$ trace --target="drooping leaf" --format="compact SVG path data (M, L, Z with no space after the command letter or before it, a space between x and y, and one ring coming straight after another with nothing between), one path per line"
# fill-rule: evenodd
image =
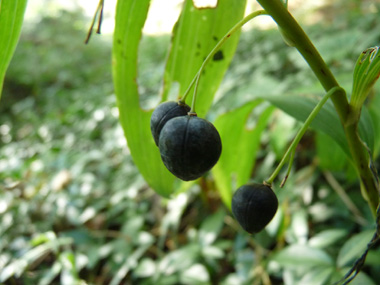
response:
M304 122L319 101L321 97L317 95L309 94L310 95L302 94L286 94L282 95L270 95L263 98L293 117L298 120ZM350 153L342 125L331 101L328 100L311 124L311 127L328 135L336 141L350 159ZM367 109L363 106L362 114L360 118L358 129L362 140L366 143L368 147L372 150L374 145L373 124L372 120Z
M218 42L237 22L243 18L246 4L246 0L219 0L216 8L212 9L198 9L194 7L192 0L186 0L184 4L184 9L174 29L174 35L172 41L172 45L166 68L164 80L164 85L163 100L167 99L171 88L177 83L179 84L179 92L177 96L181 97L184 93L201 66L204 60ZM201 77L198 90L196 110L199 116L204 117L212 102L212 100L231 61L238 43L240 33L238 31L226 41L226 42L207 65ZM192 97L192 92L186 101L190 104Z
M27 3L27 0L13 0L11 1L8 0L4 1L0 1L0 99L5 74L14 52L18 41L23 21L24 14Z
M212 171L222 199L227 206L230 208L233 191L242 185L248 182L253 167L255 162L255 156L260 144L260 134L265 128L268 120L273 110L273 108L264 105L260 105L263 100L254 100L233 111L223 114L216 119L215 125L219 132L222 140L223 148L221 156L218 162ZM260 112L256 115L254 127L247 127L247 121L250 114L256 107ZM262 107L260 111L259 105Z
M120 121L125 133L130 151L136 165L147 182L156 192L165 197L170 197L179 181L166 169L161 160L159 152L152 138L150 131L150 119L152 111L143 110L140 105L137 79L137 59L139 43L142 35L142 28L145 22L149 7L149 0L134 0L130 1L117 1L116 22L113 44L113 76L120 116ZM184 3L184 8L173 32L173 41L165 73L164 92L163 99L166 100L172 83L177 82L180 86L180 90L185 90L199 68L204 58L214 46L219 39L239 20L244 16L245 1L220 0L216 8L199 10L194 7L191 0ZM199 114L205 114L233 55L238 40L237 36L231 38L219 55L206 69L201 81L199 100Z

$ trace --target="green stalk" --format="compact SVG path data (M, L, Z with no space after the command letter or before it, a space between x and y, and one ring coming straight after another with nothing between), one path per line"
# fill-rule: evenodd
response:
M308 117L299 131L289 147L286 152L282 159L273 173L264 183L270 186L279 173L282 168L294 151L306 131L314 119L328 99L337 92L341 92L345 93L343 89L339 87L335 87L330 90L324 96L318 103ZM281 184L283 185L285 181ZM292 161L289 162L292 163Z
M257 11L253 12L245 17L231 28L227 33L217 44L211 51L203 62L199 70L187 89L184 94L180 102L185 102L186 98L190 91L193 85L195 84L194 91L191 108L190 113L196 113L195 110L196 97L199 84L200 77L205 67L215 54L228 39L245 24L254 18L260 15L267 15L266 11L262 10Z
M260 4L274 20L282 30L286 36L290 38L294 45L309 65L326 91L326 92L334 87L340 87L330 70L306 34L281 1L282 0L257 0ZM361 181L364 197L367 201L374 215L376 215L376 210L379 203L379 191L372 173L369 167L369 156L366 148L363 144L357 132L357 127L359 118L354 122L347 123L347 118L350 117L350 107L345 92L335 92L331 97L332 101L343 126L353 160Z

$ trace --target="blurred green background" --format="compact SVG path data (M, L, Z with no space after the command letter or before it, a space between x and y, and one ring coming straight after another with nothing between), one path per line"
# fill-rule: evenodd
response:
M278 191L280 206L278 213L266 230L254 236L244 233L221 201L211 176L171 199L163 199L147 186L133 163L119 122L111 71L111 53L112 35L93 36L88 46L83 43L91 20L83 10L54 6L37 11L38 18L26 19L18 46L6 76L0 109L0 282L11 284L330 284L343 276L354 260L362 254L374 231L373 217L361 195L355 174L339 147L326 135L310 130L299 145L291 175L284 189ZM279 94L298 89L312 93L320 87L312 73L296 51L286 46L277 30L263 26L253 26L242 33L237 52L219 90L209 114L211 120L220 114L240 106L249 99L248 94ZM294 11L342 86L350 90L353 70L356 60L362 50L380 43L380 1L361 1L345 0L304 6L294 3ZM139 77L141 105L153 108L158 101L170 38L169 34L152 35L147 33L142 40L139 62ZM260 148L252 176L257 181L262 181L270 175L300 126L294 119L279 110L275 110L260 140ZM380 279L380 250L376 248L370 252L362 272L351 284L377 284ZM378 104L380 97L375 95L368 103Z

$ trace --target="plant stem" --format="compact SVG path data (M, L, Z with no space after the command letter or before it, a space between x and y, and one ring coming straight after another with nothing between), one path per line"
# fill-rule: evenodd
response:
M270 177L270 178L265 181L265 184L267 184L270 186L279 173L282 168L287 161L289 157L292 153L294 153L296 147L313 120L330 97L337 92L341 92L343 89L340 87L335 87L330 90L324 96L318 103L305 121L303 125L290 145L282 159L273 173Z
M260 4L263 7L290 39L309 65L326 91L330 90L331 88L339 86L334 76L308 37L284 5L281 0L257 0ZM367 150L363 144L358 134L357 129L359 118L353 122L347 123L347 119L350 115L351 110L345 92L335 92L331 97L332 101L343 126L352 157L359 176L361 181L362 191L375 217L378 203L379 203L379 190L373 175L369 166L369 158Z
M254 18L260 15L267 15L266 11L262 10L257 11L253 12L245 17L231 28L227 33L217 44L211 51L203 62L199 70L190 84L188 88L185 92L181 100L180 101L184 103L193 85L195 84L194 91L191 108L190 113L196 113L195 110L196 97L200 79L200 77L206 65L212 58L215 54L228 39L245 24Z

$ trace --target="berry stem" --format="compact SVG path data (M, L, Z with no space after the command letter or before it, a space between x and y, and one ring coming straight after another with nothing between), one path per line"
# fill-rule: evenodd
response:
M245 24L257 16L262 15L267 15L266 10L259 10L249 14L231 28L227 33L216 45L211 51L203 62L199 70L191 82L188 88L185 92L180 102L185 102L186 98L195 83L191 108L190 112L195 113L195 109L196 97L200 79L200 77L206 65L212 58L215 54L228 39Z
M287 150L279 164L271 176L264 182L270 186L281 170L284 165L288 160L291 155L289 163L291 168L294 157L295 149L311 123L323 106L332 95L338 92L346 92L340 87L334 87L328 91L318 103L308 117ZM281 184L281 187L285 183L290 171L289 167L286 177Z

